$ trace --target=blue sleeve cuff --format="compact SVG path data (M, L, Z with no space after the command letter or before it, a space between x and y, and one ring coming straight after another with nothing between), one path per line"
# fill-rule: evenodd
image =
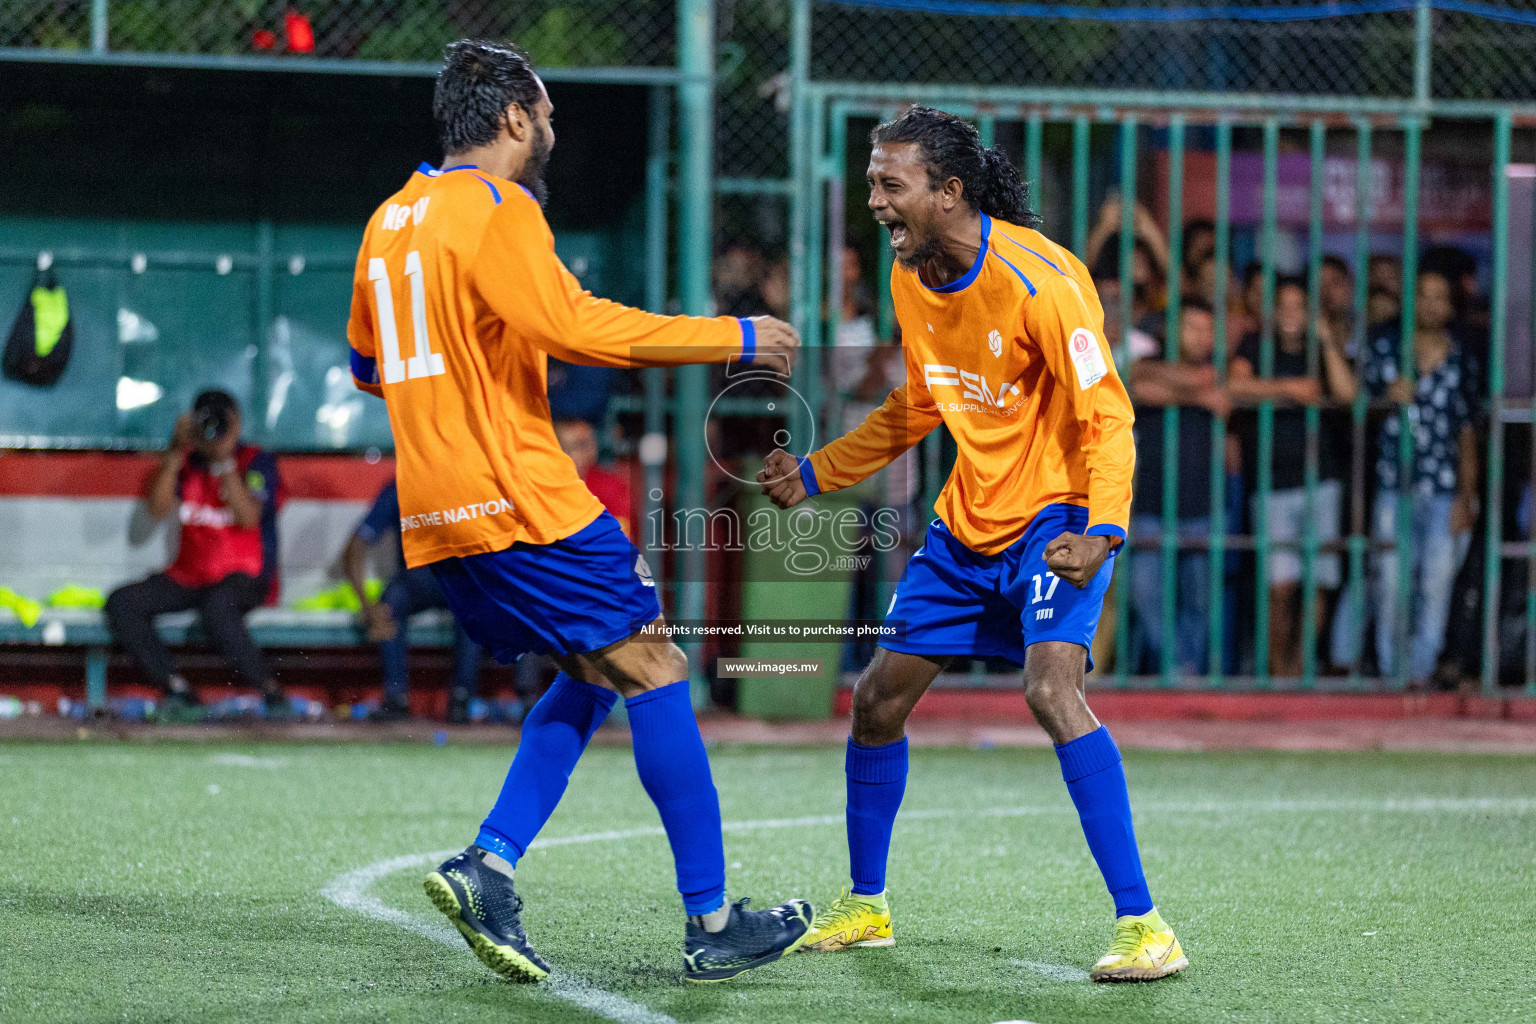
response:
M814 470L808 458L802 458L799 463L800 471L800 476L805 487L808 497L818 495L822 493L817 482Z
M1114 524L1100 524L1090 527L1086 532L1085 536L1108 536L1116 538L1123 542L1127 539L1126 530Z
M756 333L755 324L752 320L745 318L738 318L742 333L742 340L741 363L752 363L755 357L756 341Z
M352 374L357 380L370 385L378 385L379 381L376 360L362 355L354 349L349 349L350 355L350 365Z

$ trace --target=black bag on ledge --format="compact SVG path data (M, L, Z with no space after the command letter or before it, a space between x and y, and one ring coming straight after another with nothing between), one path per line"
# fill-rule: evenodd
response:
M54 386L66 367L72 350L73 332L66 295L49 268L35 271L31 287L8 335L0 368L7 377L23 383L41 387Z

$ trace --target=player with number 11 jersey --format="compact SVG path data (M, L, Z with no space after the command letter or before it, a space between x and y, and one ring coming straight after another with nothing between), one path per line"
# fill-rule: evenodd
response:
M805 935L812 907L799 899L763 912L727 902L719 804L690 698L687 661L667 637L652 575L638 551L582 481L555 438L546 390L548 356L588 365L631 367L717 362L771 355L787 370L799 340L780 320L659 316L593 297L560 262L542 208L542 173L554 141L549 94L521 52L491 42L463 41L449 45L432 104L447 156L441 169L424 166L370 218L357 262L349 334L356 385L386 399L395 440L402 543L408 566L429 565L454 615L469 635L504 663L530 652L553 655L563 670L524 720L519 747L498 800L470 845L427 876L424 889L485 964L513 980L541 981L549 970L525 933L513 880L517 863L557 804L579 756L620 695L625 696L639 778L656 805L672 849L685 914L684 967L687 981L719 981L779 958Z

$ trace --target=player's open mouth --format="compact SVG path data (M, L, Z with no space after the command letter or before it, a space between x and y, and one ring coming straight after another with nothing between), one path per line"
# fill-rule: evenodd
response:
M885 225L890 233L890 238L893 248L900 248L906 239L907 231L905 224L900 222L887 222Z

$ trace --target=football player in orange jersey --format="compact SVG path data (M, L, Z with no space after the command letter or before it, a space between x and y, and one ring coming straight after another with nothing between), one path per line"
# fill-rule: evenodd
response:
M639 552L582 481L554 435L546 391L548 354L576 363L620 367L774 358L787 372L799 341L781 320L657 316L592 297L561 264L542 211L543 169L554 142L551 100L525 56L511 47L468 40L449 45L432 104L447 157L441 169L424 166L370 218L358 259L349 332L355 381L387 401L396 447L402 542L408 566L430 565L450 607L469 635L505 663L529 651L554 655L564 671L524 720L519 747L498 800L471 845L426 877L426 892L488 966L513 980L540 981L550 970L527 939L513 882L515 865L557 804L580 754L619 696L625 696L639 778L659 811L672 850L685 911L684 964L688 981L718 981L774 960L796 947L812 918L810 905L798 899L764 912L727 902L719 803L690 699L686 658L667 637L653 580Z
M1087 840L1116 905L1115 938L1090 975L1097 981L1153 980L1188 966L1179 944L1152 904L1137 848L1120 752L1084 701L1085 671L1117 548L1126 539L1135 458L1131 406L1103 336L1103 312L1083 263L1040 233L1019 176L1001 151L983 147L974 126L948 113L916 106L872 132L869 209L889 233L895 256L891 285L905 352L907 379L862 425L801 461L780 450L771 454L758 478L775 504L787 509L816 494L854 484L886 465L943 422L955 438L959 454L923 546L908 563L886 620L906 633L883 643L856 685L846 762L851 888L817 917L802 948L820 951L894 944L884 881L890 836L908 773L904 720L951 657L1003 658L1023 666L1027 704L1053 740Z

